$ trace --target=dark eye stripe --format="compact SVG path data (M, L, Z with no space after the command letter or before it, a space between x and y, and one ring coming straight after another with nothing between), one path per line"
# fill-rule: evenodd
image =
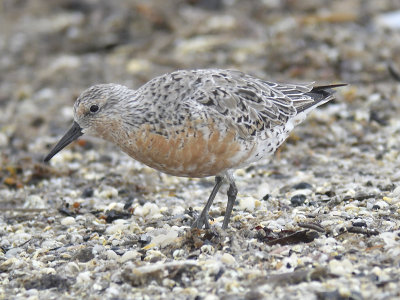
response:
M91 106L90 107L90 112L94 113L98 111L99 107L97 105L93 105Z

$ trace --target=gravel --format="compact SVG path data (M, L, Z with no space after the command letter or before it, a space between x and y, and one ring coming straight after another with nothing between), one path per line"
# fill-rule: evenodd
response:
M33 0L0 2L0 299L70 299L75 298L102 299L300 299L394 299L400 297L400 122L398 117L400 110L400 38L398 1L328 1L316 0L294 1L225 1L221 0L171 1L115 1ZM72 123L72 104L81 91L96 83L111 82L137 87L157 75L178 69L210 67L237 69L267 79L296 82L316 81L320 84L344 82L351 84L338 90L337 99L314 112L289 138L272 159L234 172L239 193L228 230L220 230L226 203L226 186L222 188L210 210L212 225L210 230L191 230L190 224L203 206L212 188L213 179L178 178L159 173L133 160L108 143L87 136L61 152L48 165L42 162L44 155Z

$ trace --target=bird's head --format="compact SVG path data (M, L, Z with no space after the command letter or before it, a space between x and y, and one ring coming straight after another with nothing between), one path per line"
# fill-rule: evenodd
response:
M87 133L91 135L103 137L105 132L110 129L109 127L112 122L118 118L120 108L118 104L127 94L128 88L115 84L100 84L91 87L84 91L77 99L74 105L74 121L72 126L44 159L47 162L56 154L72 142L82 135Z

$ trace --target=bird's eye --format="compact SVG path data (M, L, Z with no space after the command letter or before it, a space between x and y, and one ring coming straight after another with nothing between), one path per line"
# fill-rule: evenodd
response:
M94 113L98 111L99 109L98 105L93 105L91 106L90 107L90 112Z

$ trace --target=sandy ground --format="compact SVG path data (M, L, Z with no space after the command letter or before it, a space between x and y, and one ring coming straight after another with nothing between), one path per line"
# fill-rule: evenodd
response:
M0 298L7 299L242 299L392 299L400 298L400 118L400 83L388 71L388 62L400 70L400 2L395 0L299 1L244 1L226 0L146 1L2 0L0 7ZM204 205L213 185L213 178L197 179L179 178L161 174L131 159L107 142L85 137L64 150L48 164L42 163L43 157L72 123L72 104L81 91L96 83L113 82L136 88L153 77L172 70L210 67L237 69L266 79L285 82L350 83L337 92L337 100L319 109L297 128L273 159L235 172L239 193L228 231L220 230L226 203L226 185L219 194L211 210L212 230L190 230L193 217Z

